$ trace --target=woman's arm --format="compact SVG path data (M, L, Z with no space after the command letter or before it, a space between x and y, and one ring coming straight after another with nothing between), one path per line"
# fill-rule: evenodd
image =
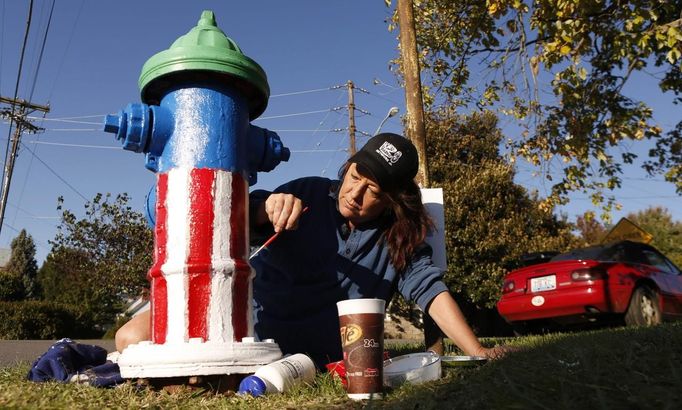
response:
M428 309L428 313L440 328L465 354L475 356L481 356L491 358L496 358L501 356L510 350L507 346L497 346L493 348L486 348L482 346L470 327L456 302L448 292L441 292L431 302Z

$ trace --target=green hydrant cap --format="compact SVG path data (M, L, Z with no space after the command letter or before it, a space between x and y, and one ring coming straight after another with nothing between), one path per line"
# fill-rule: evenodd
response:
M270 91L265 72L255 61L244 55L235 42L229 38L217 26L213 11L203 11L198 24L185 35L177 39L169 48L154 55L144 64L139 80L142 101L148 104L159 104L163 92L179 82L207 78L198 72L208 73L210 78L229 82L245 94L249 105L249 116L252 121L264 112L270 95Z

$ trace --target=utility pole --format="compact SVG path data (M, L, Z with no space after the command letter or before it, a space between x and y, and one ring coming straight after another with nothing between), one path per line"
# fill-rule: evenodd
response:
M426 153L426 135L424 119L423 103L419 64L414 19L413 0L398 0L397 8L400 34L401 58L405 83L405 93L407 113L407 137L412 141L416 148L420 159L417 177L417 181L422 188L428 188L430 184L428 173L428 163ZM427 351L431 350L441 355L444 353L443 336L440 329L426 311L423 316L425 346Z
M413 0L399 0L397 7L400 35L401 58L405 83L405 93L407 113L407 137L412 141L416 148L420 157L417 181L422 188L426 188L430 186L428 174L428 164L426 154L426 137L421 82L414 19Z
M355 121L355 117L354 110L355 112L354 95L354 83L349 79L346 84L348 91L348 107L349 121L349 125L348 132L349 130L350 152L351 156L355 154L356 152L355 134L356 130Z
M18 151L22 133L24 130L30 133L34 133L44 130L42 128L35 126L25 118L32 111L40 111L46 113L50 110L48 106L44 106L31 103L21 99L12 99L0 96L0 103L10 104L12 109L4 109L0 110L0 117L9 118L10 128L13 121L15 125L15 130L11 140L11 148L5 161L4 178L2 182L2 191L0 199L0 232L2 231L8 195L10 187L13 170Z

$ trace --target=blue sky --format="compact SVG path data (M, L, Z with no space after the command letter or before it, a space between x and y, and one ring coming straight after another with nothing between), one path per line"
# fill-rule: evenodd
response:
M358 130L372 134L391 107L397 106L404 115L404 94L389 69L389 60L397 56L397 34L388 32L386 22L391 12L382 1L349 0L332 2L306 1L275 2L257 1L128 1L107 2L76 0L56 2L42 58L40 49L52 0L35 0L33 16L18 97L52 107L44 120L38 112L34 124L46 129L41 134L25 134L13 177L0 245L6 248L19 229L26 228L36 242L38 263L42 263L58 225L57 196L64 195L66 207L81 215L84 202L99 192L129 192L134 207L142 211L145 194L155 182L154 175L145 169L143 155L122 150L111 134L100 131L104 115L116 112L130 102L139 102L138 77L145 61L195 26L203 9L214 10L220 28L266 71L272 95L267 109L254 124L277 131L292 153L291 160L268 174L259 174L258 188L271 188L292 178L308 175L333 176L348 154L348 131L329 131L348 127L346 88L329 89L351 80L367 92L356 91L355 104L369 114L356 113ZM0 96L13 97L29 0L0 0ZM645 180L643 173L635 169L627 171L623 188L616 193L625 210L614 214L615 218L654 205L665 205L677 220L682 220L682 211L672 186L661 179ZM576 194L571 204L561 210L572 218L592 207L585 194ZM549 189L526 168L521 168L517 179L528 188ZM679 114L663 105L661 122L664 127L671 126ZM400 119L396 116L385 123L383 130L401 133ZM0 139L5 145L9 126L0 123ZM368 138L358 134L358 146ZM647 92L635 86L632 93ZM645 150L642 144L631 149Z

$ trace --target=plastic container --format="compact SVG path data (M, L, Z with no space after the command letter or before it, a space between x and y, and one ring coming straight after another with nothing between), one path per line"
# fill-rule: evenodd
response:
M294 354L269 364L258 369L254 375L248 376L241 381L239 388L239 394L249 394L256 397L266 394L281 393L300 383L312 381L315 377L316 369L314 362L305 354Z
M441 376L441 363L440 356L433 352L427 352L423 353L416 353L400 356L384 361L384 385L393 388L397 387L407 382L416 384L439 379Z

